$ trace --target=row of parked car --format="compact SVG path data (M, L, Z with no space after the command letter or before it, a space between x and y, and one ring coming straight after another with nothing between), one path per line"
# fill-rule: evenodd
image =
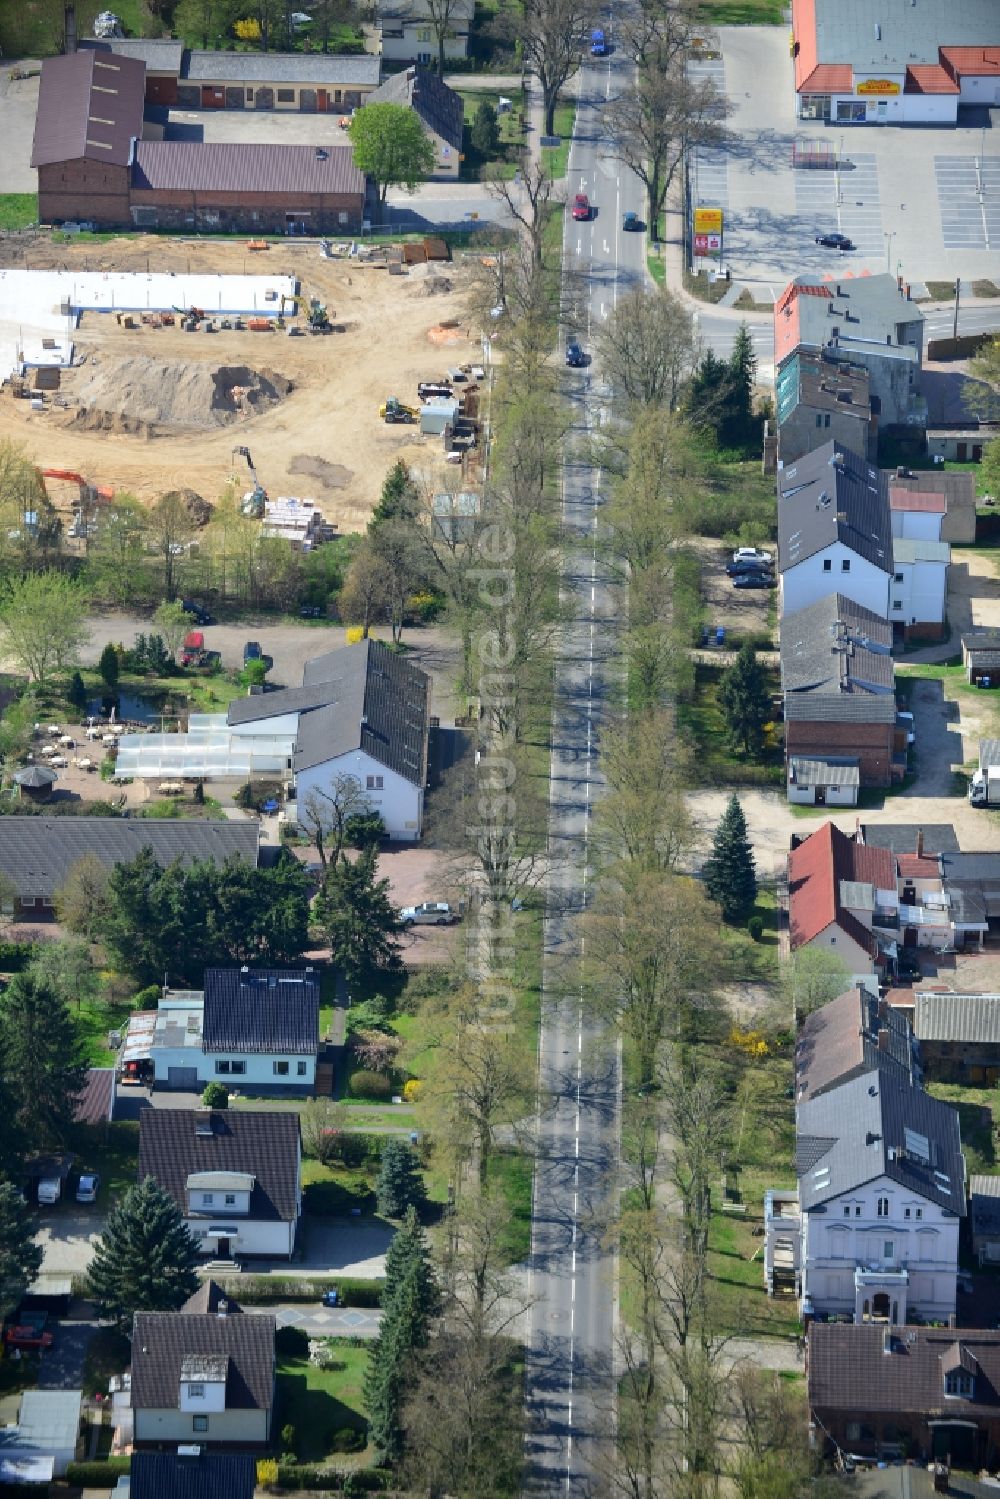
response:
M735 588L743 589L770 588L774 586L773 558L771 554L754 547L740 547L734 551L731 561L727 563L726 570Z

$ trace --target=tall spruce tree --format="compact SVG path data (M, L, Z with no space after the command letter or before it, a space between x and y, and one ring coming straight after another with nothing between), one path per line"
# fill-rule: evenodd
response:
M390 897L388 880L376 878L377 849L369 846L354 863L342 860L327 869L313 908L313 921L329 943L332 961L343 971L349 987L373 985L381 975L398 972L401 968L398 935L402 929L397 908Z
M375 1186L378 1211L384 1216L392 1218L402 1217L409 1207L419 1208L425 1200L426 1192L415 1153L410 1146L401 1141L389 1139L383 1145L379 1174Z
M108 1217L105 1230L96 1247L89 1273L89 1292L104 1314L113 1317L123 1330L129 1329L136 1310L176 1311L197 1288L198 1249L173 1199L149 1176L128 1190Z
M741 803L733 793L715 832L712 854L704 865L703 874L706 891L720 907L726 922L743 919L753 907L758 892L754 856Z
M0 1183L0 1317L6 1317L19 1303L27 1287L35 1278L42 1264L43 1248L34 1242L36 1224L21 1193L9 1182Z
M730 379L728 408L725 428L722 437L722 446L737 448L747 446L754 438L753 398L756 380L757 361L750 331L745 321L740 323L728 364Z
M718 700L726 720L729 736L734 747L742 749L746 756L759 756L763 742L763 727L767 717L769 705L764 671L757 659L755 647L748 640L741 648L733 665L724 673L719 689Z
M371 1349L364 1385L364 1398L369 1417L369 1435L381 1463L398 1462L402 1449L401 1415L414 1349L426 1346L431 1318L439 1311L440 1297L425 1236L412 1206L387 1251L380 1332Z
M87 1072L74 1020L53 983L28 971L14 976L0 999L0 1048L9 1089L12 1093L16 1123L23 1135L35 1146L64 1144L74 1126L76 1100Z

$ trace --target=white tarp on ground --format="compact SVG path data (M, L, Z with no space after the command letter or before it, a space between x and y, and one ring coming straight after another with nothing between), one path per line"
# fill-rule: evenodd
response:
M294 276L200 275L158 273L94 272L0 268L0 381L18 371L24 350L38 347L45 336L68 341L77 327L80 312L164 311L195 306L211 314L278 316L282 297L294 298L298 284Z

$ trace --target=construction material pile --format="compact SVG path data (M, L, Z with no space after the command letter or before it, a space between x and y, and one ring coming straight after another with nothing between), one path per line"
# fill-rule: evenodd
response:
M76 409L69 420L85 429L132 432L152 436L159 432L226 427L271 407L288 395L292 388L291 381L269 369L255 370L245 366L215 366L203 362L168 361L136 356L122 359L93 355L87 364L62 381L64 394Z

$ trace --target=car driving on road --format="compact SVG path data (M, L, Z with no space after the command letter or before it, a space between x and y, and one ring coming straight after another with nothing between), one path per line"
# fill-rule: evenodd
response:
M641 231L644 227L643 223L638 214L633 211L627 211L623 213L622 228L623 232L634 232Z
M574 196L572 211L572 219L579 221L586 221L590 219L591 215L591 207L588 196L583 193L579 193Z
M586 357L580 345L575 340L568 342L566 350L566 363L568 367L575 368L585 367L586 361Z
M855 249L854 243L846 236L838 232L832 232L821 236L816 236L815 243L823 247L835 249L842 251L850 251Z

